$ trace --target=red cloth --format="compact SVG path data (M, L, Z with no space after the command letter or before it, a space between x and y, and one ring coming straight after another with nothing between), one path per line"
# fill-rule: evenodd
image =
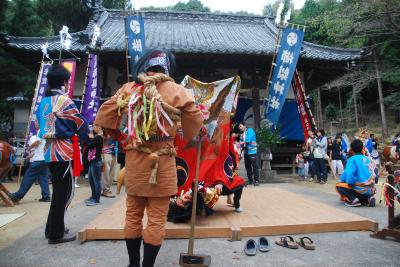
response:
M244 185L244 180L239 176L234 174L234 160L229 152L230 148L234 150L233 145L230 144L230 132L231 126L229 120L227 120L217 127L214 140L205 139L202 144L199 178L199 182L204 182L205 187L211 187L221 183L226 186L229 190L233 191L237 188ZM182 191L187 192L191 187L192 182L195 178L196 164L197 146L196 142L184 140L181 135L177 134L175 140L175 146L177 149L177 160L178 190L177 195L180 195Z
M75 135L71 138L73 145L73 173L74 177L76 177L80 176L81 171L83 171L83 165L81 160L81 156L79 146L79 137L76 135Z

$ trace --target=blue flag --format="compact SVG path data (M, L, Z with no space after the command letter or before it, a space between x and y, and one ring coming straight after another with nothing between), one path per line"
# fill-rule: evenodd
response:
M125 29L127 40L128 54L130 57L130 65L131 71L134 67L134 66L138 61L145 51L145 38L144 21L142 16L126 16L125 19Z
M265 114L264 115L266 122L270 124L274 127L276 127L283 106L289 89L291 85L291 81L296 68L297 63L302 45L304 34L303 30L297 30L289 28L285 28L283 31L279 50L277 56L270 87L268 99L266 102Z

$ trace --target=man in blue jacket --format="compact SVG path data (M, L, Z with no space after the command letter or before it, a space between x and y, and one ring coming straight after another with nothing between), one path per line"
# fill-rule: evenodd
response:
M375 178L374 170L375 166L374 162L368 157L363 155L362 152L364 146L362 140L356 139L351 144L351 148L355 154L349 158L344 171L340 178L340 182L336 184L336 189L340 196L340 199L345 202L345 206L357 207L363 204L371 207L375 207L375 200L374 196L375 192L374 182Z
M257 147L256 136L255 131L251 128L246 127L245 123L241 122L239 125L239 128L242 132L241 140L242 148L244 152L245 166L247 174L248 180L248 184L254 184L254 186L259 186L259 173L257 161Z

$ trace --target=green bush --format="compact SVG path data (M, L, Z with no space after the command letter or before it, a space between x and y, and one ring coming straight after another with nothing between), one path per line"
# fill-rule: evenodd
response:
M264 150L273 148L274 147L285 142L284 138L281 137L280 133L280 129L273 129L269 126L268 125L264 125L256 132L258 146L259 148Z
M334 106L336 105L330 104L325 107L325 114L326 118L330 121L335 121L338 116L338 107Z

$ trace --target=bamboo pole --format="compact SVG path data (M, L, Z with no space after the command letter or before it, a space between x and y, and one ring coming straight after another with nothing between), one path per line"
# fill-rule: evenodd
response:
M278 27L278 32L276 36L276 40L275 47L272 59L272 61L268 77L266 89L267 97L269 97L269 92L271 80L272 75L275 64L276 65L275 61L277 53L279 48L279 44L281 36L282 29L280 24ZM266 109L266 113L267 113L269 105L267 105Z
M91 58L91 54L89 53L87 66L86 71L84 86L83 91L80 109L80 113L82 113L83 105L85 97L87 84L86 85L88 76L90 63Z
M34 96L32 100L31 107L29 114L27 127L26 129L24 141L26 142L28 136L31 122L33 113L34 106L36 102L40 86L40 82L42 75L44 60L44 56L43 54L39 73L35 89ZM20 182L21 175L22 169L22 163L21 163L19 168L18 179L17 183L19 186ZM24 152L26 148L26 143L25 143L24 146Z

